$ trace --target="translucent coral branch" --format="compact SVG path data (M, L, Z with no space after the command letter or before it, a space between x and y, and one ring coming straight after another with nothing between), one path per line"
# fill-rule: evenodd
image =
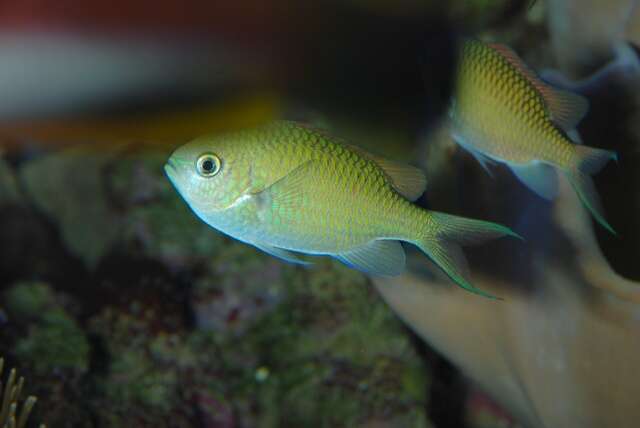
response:
M547 236L534 244L535 236L523 246L526 268L518 269L510 276L503 274L506 268L519 262L518 254L494 261L492 265L472 266L474 284L486 291L504 298L503 302L488 301L453 287L446 278L420 275L415 271L396 278L373 278L374 284L390 306L423 339L453 362L508 410L514 418L525 426L552 428L574 426L593 428L604 426L634 427L640 418L637 399L640 395L640 385L635 375L640 357L640 341L637 333L640 329L639 285L616 274L605 260L594 236L594 223L562 177L558 197L552 207L551 224L546 224L542 212L533 215Z
M576 261L575 265L584 277L589 279L590 284L623 300L640 305L640 283L629 280L616 273L604 256L597 242L591 226L591 220L584 210L576 209L575 199L571 194L570 189L563 188L567 183L561 182L561 195L554 204L554 215L556 223L573 244Z

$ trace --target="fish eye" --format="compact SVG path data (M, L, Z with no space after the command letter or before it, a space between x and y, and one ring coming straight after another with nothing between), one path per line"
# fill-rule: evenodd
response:
M208 178L215 176L219 172L221 168L221 161L219 157L211 153L207 153L202 155L197 159L196 164L196 168L199 175L203 177Z

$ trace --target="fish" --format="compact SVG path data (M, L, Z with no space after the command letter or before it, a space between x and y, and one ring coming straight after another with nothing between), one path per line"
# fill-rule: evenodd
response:
M611 93L612 88L629 86L628 91L632 91L631 94L635 94L637 86L637 80L640 75L640 60L632 44L625 42L620 42L612 47L613 55L613 59L590 75L581 79L571 79L557 70L553 69L545 69L540 72L540 78L553 86L583 95L597 96L600 92L607 92Z
M615 230L606 220L591 175L597 173L611 160L617 160L617 154L611 151L578 144L577 126L588 111L588 100L583 96L552 86L541 79L518 56L511 48L501 44L488 44L476 39L465 39L461 44L454 91L448 111L451 135L454 141L473 155L490 174L490 165L497 162L507 165L520 181L541 197L551 201L557 194L557 175L562 174L567 178L583 204L599 224L615 235Z
M405 270L405 252L401 242L416 245L458 285L469 291L490 298L496 297L474 287L469 280L468 267L460 245L479 243L504 236L520 237L508 227L491 222L466 218L424 209L413 203L426 190L425 174L420 169L381 157L330 135L325 131L297 122L278 120L260 126L217 135L199 137L176 149L170 156L164 167L168 179L197 217L218 231L288 262L300 264L310 264L301 255L332 257L351 267L371 275L396 276Z

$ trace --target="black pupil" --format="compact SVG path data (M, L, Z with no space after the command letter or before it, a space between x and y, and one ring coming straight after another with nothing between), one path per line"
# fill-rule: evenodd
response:
M202 163L202 167L205 172L212 172L214 168L214 164L213 160L209 159L207 159Z

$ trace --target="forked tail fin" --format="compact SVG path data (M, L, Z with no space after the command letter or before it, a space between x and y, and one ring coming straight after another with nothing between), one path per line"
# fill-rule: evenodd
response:
M584 146L574 145L575 153L575 164L569 169L565 170L565 174L583 204L591 213L598 223L615 235L616 233L610 224L605 220L599 197L590 175L596 173L609 161L613 159L617 160L616 152Z
M469 280L468 265L460 245L473 245L504 236L511 236L523 239L510 229L504 226L494 223L466 218L437 212L431 213L436 224L435 231L415 244L426 254L457 284L467 290L488 298L496 299L498 298L473 286Z

